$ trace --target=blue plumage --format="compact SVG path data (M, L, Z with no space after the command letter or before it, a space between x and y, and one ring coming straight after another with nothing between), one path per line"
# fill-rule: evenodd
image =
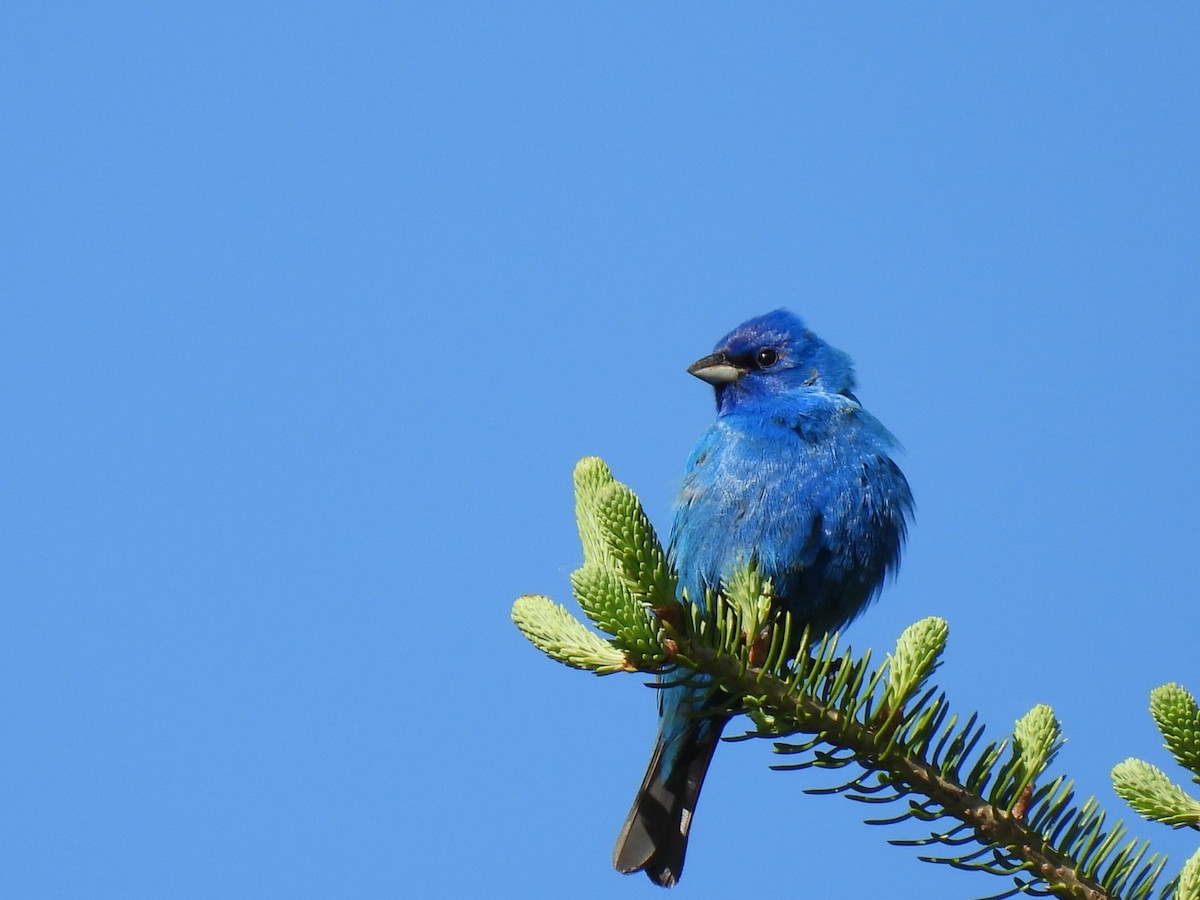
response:
M688 371L715 386L718 420L701 436L688 461L669 542L669 555L690 602L703 603L705 588L714 589L738 566L752 558L771 582L779 603L817 634L842 626L862 611L897 564L913 502L907 482L889 455L897 448L894 438L854 397L855 380L850 357L816 337L794 314L781 309L745 322L718 342L714 353L696 362ZM643 870L657 885L672 886L680 875L695 802L727 716L695 716L696 689L677 687L660 692L660 730L647 773L617 844L613 864L623 872Z

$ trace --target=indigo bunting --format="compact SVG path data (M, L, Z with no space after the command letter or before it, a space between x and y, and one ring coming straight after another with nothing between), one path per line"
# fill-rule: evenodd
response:
M689 603L705 603L705 589L715 591L732 572L751 561L770 579L775 600L792 615L798 634L806 624L817 636L848 623L871 601L898 560L913 504L908 483L890 455L896 448L895 438L857 401L852 360L807 329L799 317L782 309L748 320L720 340L713 353L695 362L687 371L715 387L717 419L692 449L677 502L667 551ZM659 690L659 729L650 764L614 850L614 866L622 872L644 871L657 885L672 886L681 874L691 822L702 784L730 710L713 711L703 686L679 684Z

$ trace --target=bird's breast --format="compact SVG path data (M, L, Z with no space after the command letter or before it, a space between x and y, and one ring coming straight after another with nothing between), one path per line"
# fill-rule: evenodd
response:
M895 466L869 442L856 440L853 432L814 440L794 428L741 429L719 421L702 440L681 488L670 545L672 560L693 602L702 602L705 588L715 588L751 558L772 581L774 590L792 612L823 625L852 617L869 598L898 553L905 504L891 503L887 495L899 489L888 473L894 472L906 495L907 487Z

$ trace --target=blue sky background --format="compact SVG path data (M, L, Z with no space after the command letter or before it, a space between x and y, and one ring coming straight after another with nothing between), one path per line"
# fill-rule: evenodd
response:
M1130 754L1169 764L1146 710L1149 689L1175 679L1200 692L1197 586L1200 281L1200 14L1194 4L577 4L40 4L5 10L1 23L0 377L4 386L0 786L0 894L13 897L656 897L648 880L615 875L608 857L651 748L655 697L632 677L597 679L547 662L509 624L511 600L529 591L569 600L568 574L580 561L571 508L570 468L580 456L603 455L663 528L688 449L713 415L711 392L683 370L741 319L786 304L858 362L862 399L901 439L919 510L900 578L848 634L855 647L886 651L907 623L939 613L953 629L941 680L959 710L979 709L998 735L1035 702L1052 704L1070 737L1059 766L1116 812L1107 772ZM702 799L679 896L962 897L999 891L1000 881L928 866L884 841L920 831L865 827L859 805L801 793L821 778L768 772L768 745L723 746ZM1133 821L1181 866L1196 837Z

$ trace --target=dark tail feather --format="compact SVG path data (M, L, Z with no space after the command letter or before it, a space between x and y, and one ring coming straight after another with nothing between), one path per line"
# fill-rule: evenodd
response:
M616 843L613 862L616 869L623 873L644 871L653 882L664 887L673 886L679 878L683 867L690 826L702 785L726 719L707 717L690 722L683 734L669 743L657 743L644 779Z

